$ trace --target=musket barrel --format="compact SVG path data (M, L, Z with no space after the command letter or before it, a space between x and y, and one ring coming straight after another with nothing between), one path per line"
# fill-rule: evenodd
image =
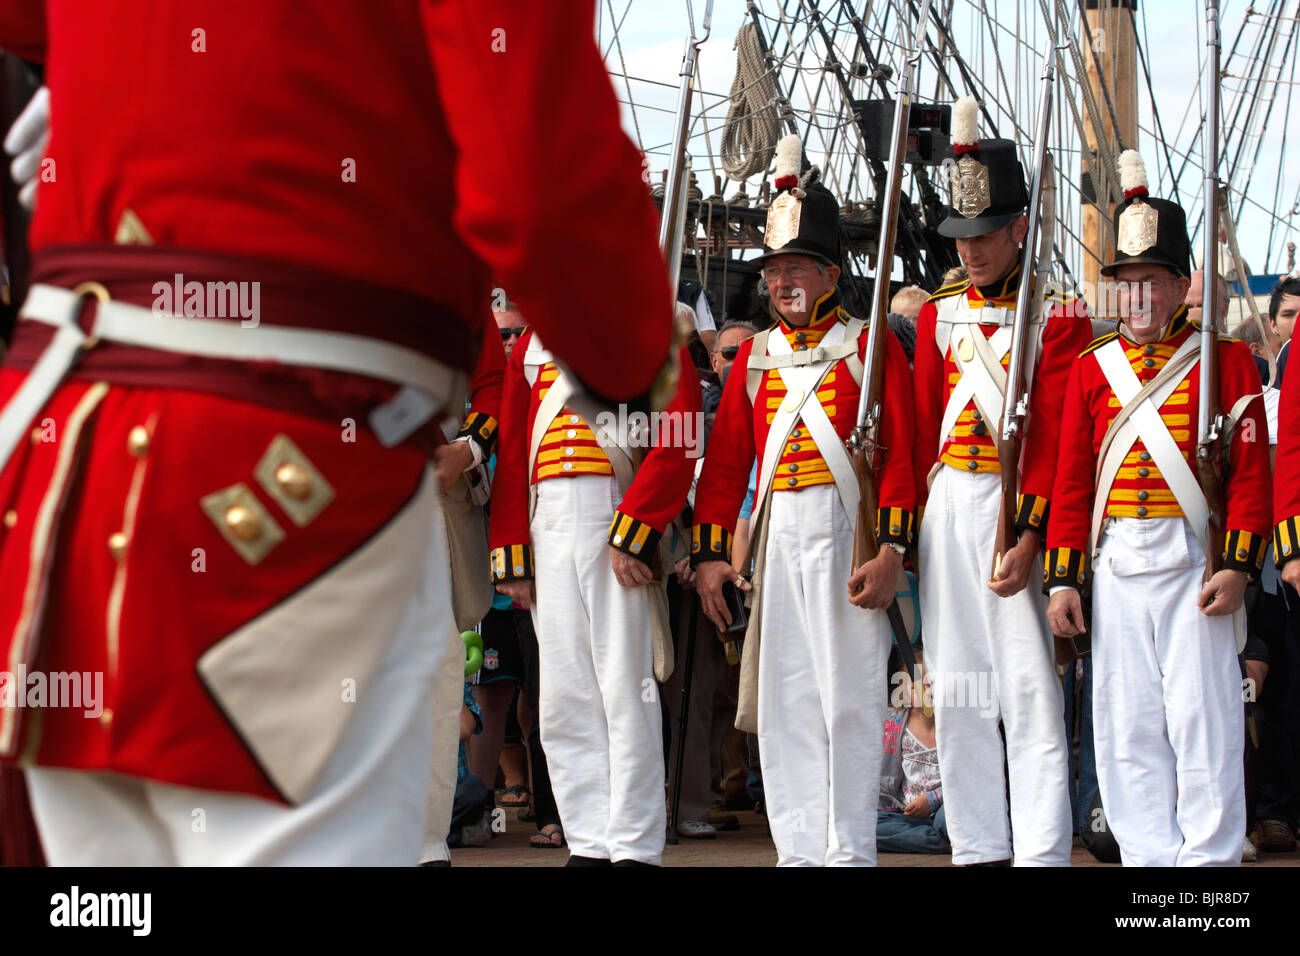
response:
M890 160L877 247L878 251L867 347L867 356L874 355L887 324L889 297L889 283L896 240L911 102L915 93L916 77L930 9L930 0L922 0L918 21L906 62L897 98L891 137ZM876 412L870 406L872 399L865 379L860 393L857 414L858 430L873 425L869 420Z
M1208 452L1208 445L1214 438L1213 408L1217 403L1212 400L1214 357L1213 352L1217 336L1218 225L1219 187L1218 181L1219 151L1219 97L1220 45L1218 0L1206 0L1206 42L1207 62L1202 80L1204 87L1205 119L1202 139L1205 165L1203 239L1204 243L1201 348L1199 375L1198 441L1200 455Z
M690 114L699 49L708 38L710 31L713 0L708 0L703 22L704 34L697 40L693 35L687 40L681 67L681 81L660 224L659 242L675 293L680 271L689 166L686 156L686 144L690 123Z
M1053 53L1054 48L1050 43L1044 58L1044 67L1035 130L1028 214L1028 228L1024 245L1026 261L1022 265L1016 300L1017 317L1020 322L1029 322L1035 272L1029 266L1028 258L1037 254L1037 242L1041 221L1041 205L1055 74ZM1026 336L1013 336L1008 365L1009 376L1004 401L1001 425L1001 441L1006 442L1012 440L1020 426L1017 409L1024 380L1022 372Z

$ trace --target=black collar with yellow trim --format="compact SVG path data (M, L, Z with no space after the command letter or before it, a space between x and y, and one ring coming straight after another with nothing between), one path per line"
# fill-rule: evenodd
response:
M972 286L981 298L990 301L1012 298L1017 294L1021 269L1021 265L1018 261L1010 271L1000 279L987 286Z
M804 331L824 323L828 324L835 320L848 323L850 316L841 306L841 298L838 288L834 288L815 301L809 322L805 325L797 326L790 323L785 317L777 314L782 330L791 332Z

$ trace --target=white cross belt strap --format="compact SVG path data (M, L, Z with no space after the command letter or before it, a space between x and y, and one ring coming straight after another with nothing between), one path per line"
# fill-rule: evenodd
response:
M825 358L821 364L800 366L786 365L781 361L785 356L795 354L783 335L769 335L766 342L768 356L780 363L773 365L787 388L787 394L778 411L780 422L776 417L769 429L769 448L765 448L764 475L760 487L766 493L772 479L782 443L772 450L772 435L783 429L788 431L796 421L801 419L827 464L850 522L855 521L860 494L856 476L843 441L836 431L817 396L817 389L822 380L838 359ZM822 340L821 350L825 356L838 355L842 345L850 346L853 354L857 353L858 338L865 322L855 319L847 323L835 325Z
M529 443L528 474L532 476L541 444L551 424L574 394L575 390L566 375L557 369L557 374L539 405L534 421ZM639 457L620 444L618 438L610 433L597 422L586 422L594 437L609 461L623 494L630 488L639 464ZM541 367L554 360L550 352L545 349L535 332L524 357L525 377L531 388L535 383ZM530 521L536 505L536 485L530 482Z
M96 285L98 301L92 332L85 335L75 321L86 296L60 287L38 284L31 288L19 317L52 325L58 330L0 416L0 470L4 467L32 421L56 390L80 353L102 341L220 359L275 362L363 375L409 387L428 399L420 415L402 415L398 430L378 435L386 445L397 444L437 411L454 406L466 392L466 374L408 348L361 335L261 324L251 327L224 320L160 315L145 307L108 299L102 288ZM374 410L382 418L386 405Z
M1119 339L1113 340L1094 352L1099 365L1127 418L1111 440L1097 477L1090 547L1095 553L1102 519L1111 487L1121 464L1139 438L1171 490L1179 506L1195 532L1203 551L1208 554L1205 532L1209 509L1200 485L1161 416L1158 409L1197 365L1198 339L1193 336L1188 338L1170 359L1166 367L1171 373L1129 413L1128 408L1143 389Z
M977 310L971 308L965 295L941 300L936 312L936 342L941 356L947 355L951 339L957 339L951 353L961 375L950 394L942 418L936 454L942 449L966 406L973 401L985 421L996 447L999 442L998 430L1005 394L1007 373L1000 362L1011 348L1015 312L1011 309L985 306ZM1044 310L1039 308L1032 319L1030 344L1032 351L1027 357L1025 388L1030 392L1041 348ZM998 325L991 336L985 338L981 325ZM970 359L963 358L964 341L970 342Z
M844 341L834 345L828 344L823 340L823 344L808 350L797 352L791 351L779 354L752 355L747 367L751 369L765 370L787 368L797 368L845 359L858 353L858 341ZM829 331L826 337L830 337Z
M952 356L961 376L949 396L939 433L939 450L950 436L962 412L972 400L986 423L995 445L998 446L997 424L1000 419L1008 374L1001 364L1001 360L1010 350L1012 336L1010 327L1001 327L987 340L980 326L974 323L958 327L958 347L953 349ZM972 356L969 361L962 358L962 343L966 341L971 342Z

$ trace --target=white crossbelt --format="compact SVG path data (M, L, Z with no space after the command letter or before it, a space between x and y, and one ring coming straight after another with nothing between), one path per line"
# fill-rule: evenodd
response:
M961 327L963 336L974 346L974 357L968 362L960 356L960 337L958 348L953 349L952 356L961 376L949 396L940 430L940 450L951 434L962 412L972 400L985 422L996 446L999 442L997 433L1007 382L1007 374L1000 361L1009 352L1012 340L1012 330L1008 327L1000 327L987 340L979 324L971 323Z
M853 352L857 352L857 340L864 323L855 319L848 323L837 324L825 334L819 349L824 358L820 364L796 366L782 362L783 357L795 354L784 335L768 335L767 340L767 355L754 358L770 358L788 393L778 409L780 422L775 418L770 428L764 463L765 481L758 486L766 492L774 476L774 470L779 461L779 447L771 449L773 435L792 426L795 420L802 419L831 473L849 521L855 521L860 495L855 472L843 441L838 435L817 395L817 387L839 356L841 343L852 345Z
M576 391L567 376L557 368L557 374L538 407L529 441L528 474L533 474L541 444L550 426ZM613 435L597 421L585 422L610 463L623 494L627 493L634 479L640 457L620 443L618 436ZM543 366L555 360L535 332L524 355L524 377L532 389ZM531 520L536 504L536 484L530 481L529 516Z
M1094 501L1091 548L1097 549L1101 523L1111 487L1121 464L1139 438L1171 490L1179 506L1192 527L1204 552L1209 553L1205 534L1209 513L1208 505L1200 485L1160 414L1159 408L1196 366L1198 362L1192 361L1181 375L1175 374L1131 412L1112 440L1100 469ZM1129 405L1143 388L1118 337L1093 353L1122 409ZM1199 347L1198 339L1191 335L1168 361L1168 368L1181 367Z
M1004 402L1007 373L1000 363L1011 347L1015 314L1013 309L985 306L978 310L971 309L967 298L963 295L942 300L936 310L936 342L941 356L947 356L951 338L957 335L957 343L950 353L962 376L954 385L944 410L936 453L941 450L967 405L973 401L984 420L996 447L999 443L998 429ZM1031 392L1042 341L1044 310L1040 309L1032 316L1030 346L1032 350L1026 363L1025 390ZM963 338L970 338L975 357L967 363L959 354ZM998 325L991 336L985 338L981 325Z
M31 288L19 317L55 326L56 333L0 416L0 470L4 467L30 425L82 353L101 341L219 359L272 362L364 375L405 386L398 396L372 413L402 419L386 432L387 444L398 443L439 410L452 407L465 394L467 375L409 348L360 335L262 324L250 327L227 321L156 314L149 308L101 298L95 312L94 328L86 335L76 323L85 295L56 286L38 284ZM413 392L422 399L420 412L402 415L395 403L410 401Z

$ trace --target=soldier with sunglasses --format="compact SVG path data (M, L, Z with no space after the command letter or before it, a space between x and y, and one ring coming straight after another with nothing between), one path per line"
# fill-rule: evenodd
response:
M493 317L496 323L504 349L504 356L508 359L514 346L525 331L527 325L514 302L507 301L503 309L493 311Z

